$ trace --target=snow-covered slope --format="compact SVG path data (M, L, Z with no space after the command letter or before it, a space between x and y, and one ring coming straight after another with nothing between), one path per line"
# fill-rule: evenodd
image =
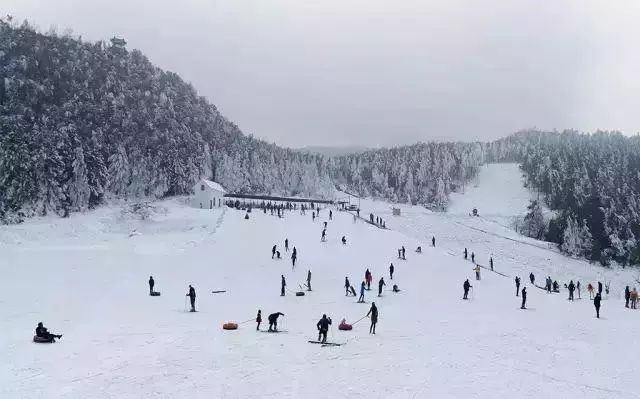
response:
M392 230L385 231L354 220L350 214L335 212L331 222L325 209L316 221L293 211L281 219L254 210L249 221L238 210L214 211L189 209L177 201L166 201L166 211L155 214L150 221L132 223L113 207L66 219L38 219L21 226L0 227L0 312L2 316L0 398L181 398L340 398L366 396L372 398L515 398L635 398L640 387L634 366L638 314L625 309L618 297L603 301L602 318L598 321L588 298L569 303L563 294L547 294L529 286L529 310L521 310L512 280L483 270L483 281L475 282L471 301L461 301L463 280L472 276L472 265L460 256L463 241L484 260L492 249L498 269L509 273L548 267L539 263L540 254L555 255L552 251L506 239L506 229L481 233L482 219L432 214L418 208L406 207L401 218L386 217ZM374 285L382 275L390 288L387 269L391 261L397 269L393 280L403 291L397 295L385 290L382 298L367 290L367 302L375 301L381 314L376 335L369 335L367 318L356 324L352 333L335 329L342 316L352 323L364 316L370 307L344 295L344 276L358 287L367 267L373 272ZM256 333L253 321L257 309L262 309L264 320L271 311L286 313L280 324L285 334ZM345 345L325 348L306 342L317 337L315 324L324 312L335 320L329 339ZM33 344L30 338L38 320L65 336L54 345ZM289 260L271 260L270 247L276 242L284 253L283 242L286 237L299 251L299 265L293 270ZM296 291L311 269L313 291L302 297L279 295L281 274L285 275L290 289ZM198 313L185 313L185 296L188 283L196 287ZM147 279L152 273L162 297L148 297ZM583 278L592 267L575 260L573 275ZM249 321L236 331L222 331L223 321ZM328 243L320 243L321 221L328 221ZM366 202L362 207L387 211L389 204ZM423 239L435 232L438 247L430 248ZM397 260L397 247L406 246L408 261ZM343 234L349 241L345 247L338 241ZM220 288L228 291L222 295L209 293ZM421 244L424 254L412 251Z

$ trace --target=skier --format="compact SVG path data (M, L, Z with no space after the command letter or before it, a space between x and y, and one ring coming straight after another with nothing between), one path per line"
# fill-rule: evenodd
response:
M464 259L467 260L468 256L468 252L466 247L464 250Z
M631 290L630 292L629 286L626 286L625 291L625 307L628 308L629 308L629 303L631 295Z
M348 277L345 277L345 286L344 284L345 292L345 296L348 296L350 292L350 288L351 286Z
M516 276L515 278L516 290L516 296L519 296L520 282L520 278Z
M329 219L332 220L332 210L330 210L329 215Z
M473 251L471 254L471 257L472 263L475 263L475 255Z
M285 240L285 251L288 252L289 250L289 241L287 237Z
M401 249L402 253L402 259L405 260L406 260L405 253L406 251L404 246L403 245Z
M296 263L297 257L297 252L295 247L294 246L291 257L292 263L292 268L294 268Z
M277 320L279 316L285 316L283 313L279 312L275 313L273 313L268 316L269 325L268 332L278 332L277 327Z
M532 285L535 285L535 277L533 273L530 273L529 277Z
M191 311L191 312L195 312L196 311L195 307L196 293L194 287L193 288L190 284L189 286L189 290L187 294L185 295L190 297Z
M391 262L389 269L390 279L393 280L394 266Z
M378 295L379 297L383 294L382 293L383 286L387 286L386 285L384 281L383 277L380 278L378 285Z
M490 257L490 262L489 262L490 264L490 268L492 272L494 270L493 263L493 259L494 258Z
M311 272L312 271L308 270L307 279L307 290L309 291L313 290L311 288Z
M343 235L341 240L344 246L345 244L346 246L346 237L344 236Z
M328 318L324 313L322 317L317 324L317 328L319 332L318 341L322 343L326 343L327 335L329 327L332 323L331 318Z
M369 270L368 268L365 273L365 278L367 285L367 290L370 290L370 287L372 279L372 275Z
M155 283L155 282L152 276L150 276L148 283L149 284L150 296L153 292L153 290Z
M35 333L36 337L42 338L54 342L56 338L59 339L63 336L62 335L54 334L51 333L44 327L42 322L39 322L36 329L35 328Z
M260 329L260 325L262 321L261 310L259 309L257 314L256 321L257 324L256 331L259 331Z
M285 278L282 274L281 277L281 296L285 296L285 291L286 283Z
M469 299L468 298L468 293L470 288L472 287L467 278L463 284L464 293L463 298L465 300Z
M577 281L576 286L577 291L578 295L578 299L581 299L581 295L580 291L581 291L580 289L581 285L579 281Z
M521 292L522 296L522 300L521 309L526 309L526 300L527 296L526 287L523 287Z
M360 296L358 300L359 303L363 303L364 302L365 288L365 284L364 280L361 284L360 292Z
M569 293L569 297L568 299L572 301L574 300L574 295L575 285L572 280L571 280L568 286Z
M599 280L598 285L598 294L600 294L601 295L603 287L602 283Z
M326 241L326 229L323 229L321 239L322 242Z
M432 236L432 247L435 247L436 245L436 241L435 236Z
M370 330L369 334L375 334L375 330L378 319L378 310L374 302L373 301L370 309L366 316L366 318L370 316L371 322Z
M272 250L272 259L274 259L276 252L276 250L277 246L275 245L273 245Z
M598 319L601 305L601 294L602 293L598 292L595 297L593 301L595 309L596 309L596 315Z
M475 272L476 276L476 280L480 280L480 266L478 265L473 269Z

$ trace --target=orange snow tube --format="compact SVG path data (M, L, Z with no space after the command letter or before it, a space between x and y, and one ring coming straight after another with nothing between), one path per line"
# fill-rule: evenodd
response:
M236 323L230 322L226 322L228 323L223 324L223 329L226 330L234 330L238 329L238 324Z

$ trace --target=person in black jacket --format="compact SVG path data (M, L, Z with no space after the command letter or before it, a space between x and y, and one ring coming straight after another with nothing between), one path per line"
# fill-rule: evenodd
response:
M529 277L532 285L535 285L535 277L533 273L530 273Z
M196 311L195 307L196 293L194 287L193 288L190 284L189 286L189 290L187 294L185 295L190 297L191 311L191 312L195 312Z
M350 292L350 288L351 286L348 277L345 277L345 282L344 286L345 290L345 296L348 296Z
M256 331L259 331L262 320L261 310L258 310L257 316L256 318L257 328L256 326Z
M464 250L464 259L466 260L468 257L468 251L466 247Z
M470 288L472 287L467 278L463 284L464 293L463 298L465 300L469 299L468 298L468 293Z
M390 279L393 280L394 266L391 262L389 269Z
M526 309L526 304L527 294L526 287L523 287L521 292L522 300L521 309Z
M155 282L152 276L150 276L148 283L149 284L150 296L153 292L153 288L154 289Z
M319 332L318 341L322 343L326 343L328 330L330 325L332 324L331 318L328 318L324 313L322 317L317 324L317 328Z
M364 294L365 288L365 283L366 282L362 281L360 291L360 296L358 300L359 303L361 303L365 302L365 292Z
M379 298L382 294L382 290L384 285L385 286L386 285L383 278L382 277L379 281L378 286L379 289L377 290L379 291L378 294Z
M344 236L342 236L342 244L345 245L346 245L346 237Z
M603 286L601 282L598 282L598 293L601 294L603 289Z
M272 259L274 259L276 252L276 250L277 246L275 245L273 245L272 250Z
M378 310L374 302L373 301L370 309L366 316L369 317L370 315L371 323L370 330L370 334L375 334L375 330L378 319Z
M629 308L629 302L631 293L630 292L629 286L626 286L625 291L625 307L628 308Z
M516 290L516 296L519 296L520 282L520 278L516 276L515 278Z
M285 293L286 281L283 275L281 275L281 296L285 296Z
M597 318L599 318L600 307L601 305L601 296L600 292L598 292L595 297L593 301L596 312Z
M432 246L435 247L436 245L436 241L435 236L432 236Z
M277 332L277 320L279 316L285 316L284 314L280 312L275 312L277 313L273 313L268 316L269 325L268 332Z
M288 252L289 250L289 243L288 239L289 238L285 239L285 251Z
M47 340L55 341L55 338L61 339L62 335L53 334L49 332L48 332L47 328L44 327L42 322L39 322L37 327L35 331L36 336L40 338L49 339Z
M292 267L295 267L296 262L297 258L297 252L296 247L294 247L292 253L291 257L292 263Z
M571 280L568 286L569 294L569 298L567 299L573 301L574 299L575 284L574 284L572 280Z

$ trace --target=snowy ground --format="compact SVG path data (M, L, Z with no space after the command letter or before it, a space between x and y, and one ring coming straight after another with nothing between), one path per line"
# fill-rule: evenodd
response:
M321 222L329 218L327 209L314 224L309 214L287 213L283 220L254 211L248 221L240 211L191 209L172 199L151 220L134 222L113 206L67 219L40 218L18 226L0 227L0 310L2 332L0 339L0 398L340 398L365 396L372 398L541 398L637 398L640 385L634 365L639 314L625 309L618 296L623 281L630 283L631 272L607 272L616 294L603 302L602 318L598 321L588 298L569 303L564 294L547 294L536 288L529 288L529 310L521 310L512 279L483 270L483 280L474 284L473 300L461 301L463 279L472 277L472 264L461 257L465 244L484 262L493 253L497 269L511 275L533 271L541 278L547 272L560 281L566 277L595 280L603 269L562 257L543 243L523 238L493 221L456 214L434 214L417 207L403 207L402 217L386 216L389 232L359 222L354 224L350 214L336 212L328 227L328 242L320 243ZM369 335L366 318L348 333L332 329L329 340L346 345L324 348L306 341L317 338L315 324L324 312L337 323L343 316L352 323L364 316L370 307L344 295L344 276L357 286L368 266L376 282L382 275L391 287L387 272L390 261L397 267L394 281L403 291L397 295L386 290L380 299L368 290L367 302L375 301L381 313L377 336ZM257 333L252 321L231 332L221 330L222 322L252 320L260 308L264 317L279 310L287 315L280 323L286 334ZM284 274L292 291L305 280L307 270L312 269L314 291L303 297L279 296L280 274ZM276 241L282 249L285 236L299 251L299 264L294 271L288 259L271 261L270 248ZM65 335L59 343L49 345L30 342L37 321ZM198 313L185 312L185 293L190 282L196 287ZM389 205L365 200L362 211L390 212ZM147 279L152 273L162 297L148 297ZM408 261L396 260L398 246L406 246ZM426 245L433 233L438 241L436 249ZM216 289L227 289L227 294L210 294ZM338 241L345 234L349 245L345 246ZM424 254L412 252L420 244Z

